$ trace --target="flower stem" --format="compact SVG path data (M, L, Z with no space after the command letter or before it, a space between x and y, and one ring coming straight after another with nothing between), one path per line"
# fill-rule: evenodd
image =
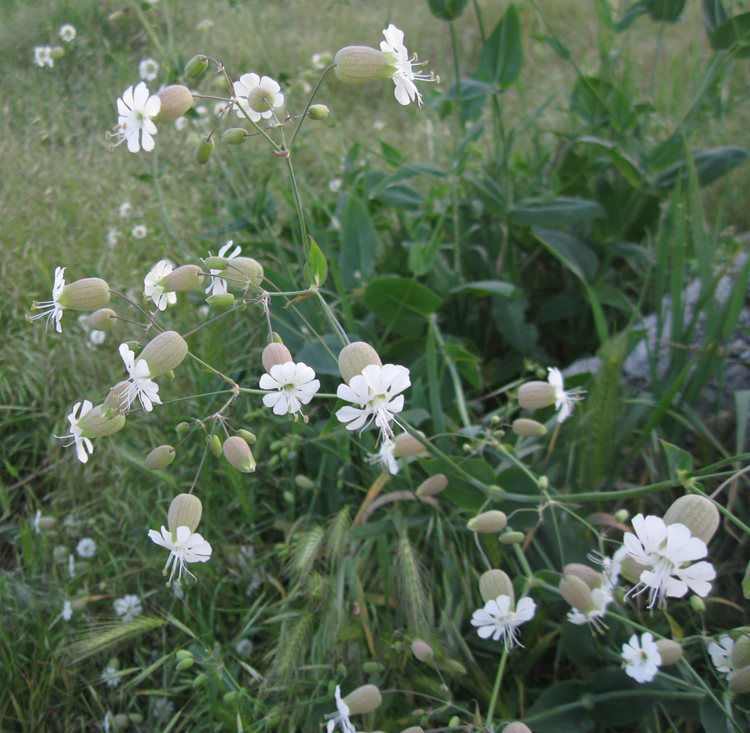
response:
M321 306L324 316L330 324L342 347L349 345L350 341L345 331L334 314L332 310L323 297L317 288L312 290Z
M494 685L486 718L486 725L488 730L492 730L492 719L499 692L508 654L508 650L507 648L503 650Z
M315 87L308 101L305 109L290 141L287 148L290 152L301 127L307 116L307 114L320 87L327 74L335 67L332 63L324 70L322 75Z

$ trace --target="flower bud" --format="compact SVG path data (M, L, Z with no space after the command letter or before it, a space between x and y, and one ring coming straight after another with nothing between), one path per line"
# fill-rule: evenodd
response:
M693 537L697 537L707 544L716 532L720 523L719 511L710 499L694 494L690 494L681 497L672 504L664 515L664 522L668 525L679 523L687 526Z
M750 666L732 672L727 676L727 680L730 692L734 694L740 694L750 692Z
M449 659L442 663L441 668L442 670L451 673L449 674L465 675L467 672L466 668L459 662L455 660Z
M80 613L84 611L86 607L87 603L86 599L78 599L71 602L71 609L76 613Z
M431 646L427 643L421 640L415 640L411 645L411 651L418 660L422 662L432 662L434 658L434 652Z
M140 714L136 713L132 713L128 714L128 716L131 721L136 724L140 724L144 722L144 716Z
M107 282L99 278L85 278L64 286L62 293L58 298L58 303L65 308L83 311L95 311L105 306L110 301L110 291Z
M193 653L188 650L178 650L175 654L178 661L183 661L186 659L194 659Z
M513 421L512 425L512 429L515 434L521 437L543 437L547 432L546 426L534 420L524 418L520 418Z
M393 456L395 457L426 456L428 453L423 444L415 437L407 433L403 433L396 436L393 441L394 445ZM420 432L420 436L424 437L424 434Z
M222 444L218 435L212 435L207 438L209 446L213 453L216 457L220 457L223 453Z
M56 61L62 59L65 54L65 50L61 47L57 46L50 49L50 57Z
M417 488L416 492L417 496L422 497L434 496L446 489L448 484L448 480L444 474L436 474L427 479Z
M592 590L596 588L601 587L604 581L604 577L602 573L582 564L576 563L571 563L564 566L563 571L563 577L575 576L584 582Z
M623 524L630 519L630 511L624 508L621 508L615 512L614 517L615 521L621 524Z
M750 637L742 635L737 638L730 654L730 661L733 669L739 669L750 666Z
M103 331L109 330L111 328L115 325L117 318L115 311L108 308L101 308L88 316L87 324L91 329Z
M256 464L250 448L247 442L241 437L237 435L226 439L223 446L223 452L225 457L231 465L241 472L246 473L255 472Z
M366 714L375 710L382 702L382 697L378 687L372 684L367 684L356 689L344 698L343 701L347 706L351 714Z
M145 461L146 468L153 471L162 469L167 467L174 461L176 454L175 449L169 445L161 445L150 452Z
M334 72L340 81L351 84L361 84L392 77L397 70L392 55L367 46L348 46L339 50L334 56Z
M583 614L586 614L594 609L595 606L590 588L583 580L575 575L565 575L561 581L559 588L561 594L565 601Z
M507 517L503 512L496 510L490 510L474 517L467 523L467 528L473 531L481 533L490 533L499 532L503 530L507 524Z
M118 729L125 729L130 726L131 721L128 715L124 714L118 714L113 717L114 722Z
M548 382L536 381L525 382L519 389L518 394L518 402L521 407L525 409L540 409L555 404L555 387Z
M249 445L253 445L257 439L255 434L245 429L241 429L237 431L238 436L245 440Z
M203 260L204 266L209 269L222 271L226 269L230 261L230 258L215 256L209 256Z
M523 543L526 537L525 533L520 531L509 531L500 535L499 538L500 543L507 545L519 544Z
M231 293L226 293L212 294L206 298L206 303L211 307L217 307L222 308L231 307L235 301L235 296Z
M368 674L379 674L383 672L385 668L384 665L374 661L369 661L362 664L361 667L362 671Z
M50 530L56 523L56 518L47 516L43 516L36 522L36 526L42 531Z
M667 666L675 664L680 661L683 655L683 651L681 645L675 641L664 639L660 639L655 642L658 651L662 661L662 665Z
M192 79L196 79L207 70L209 63L208 57L202 54L198 54L192 58L187 63L184 70L185 76Z
M187 342L175 331L165 331L157 336L145 346L143 350L136 358L136 362L142 359L148 364L150 377L154 378L174 369L182 363L188 351Z
M104 410L104 403L94 407L79 420L77 425L81 432L81 437L87 438L102 437L111 435L119 431L124 427L126 418L124 414L115 414L110 417L105 417Z
M164 123L173 121L182 116L191 109L193 102L193 97L191 91L187 87L180 85L171 85L159 91L156 95L161 101L161 106L157 115L153 118L155 122Z
M194 665L194 660L192 656L190 658L186 658L179 662L176 666L176 671L182 671L186 670L190 668Z
M525 724L517 721L511 723L504 728L503 727L502 733L532 733L531 729Z
M689 602L693 610L698 613L703 613L706 609L706 604L700 596L694 594L690 598Z
M294 480L296 485L300 488L305 489L310 489L314 488L315 484L311 479L306 476L302 475L297 475Z
M348 345L341 350L338 359L338 364L341 375L347 385L353 377L359 375L365 367L371 364L382 366L382 362L379 356L373 347L364 342L355 342Z
M199 673L195 678L192 683L193 688L197 688L203 686L207 682L208 678L205 673Z
M168 513L168 527L170 532L174 534L178 527L186 526L194 533L201 519L202 513L202 505L200 499L193 495L184 493L175 497L171 502Z
M513 585L509 577L504 571L498 569L494 569L485 572L480 578L479 584L481 597L485 602L493 600L502 595L511 597L511 607L515 605Z
M323 120L327 118L329 114L329 109L326 105L320 104L315 104L309 107L309 114L311 119L316 121Z
M263 267L257 261L252 258L246 257L236 257L228 261L227 274L230 277L237 278L239 274L254 285L259 287L262 282L264 275ZM244 287L245 283L232 283L230 279L229 284L241 287Z
M270 343L264 349L262 355L262 363L266 372L270 374L271 368L276 365L282 365L293 360L291 353L288 348L281 343Z
M207 164L215 148L215 141L211 138L201 138L198 143L195 150L195 160L199 165L203 165Z
M249 137L249 133L243 128L237 127L235 128L230 128L223 131L221 137L223 143L231 145L236 145L243 144Z
M201 268L196 265L183 265L170 272L166 277L161 280L160 284L164 287L165 291L172 292L183 292L195 289L201 286L204 278Z

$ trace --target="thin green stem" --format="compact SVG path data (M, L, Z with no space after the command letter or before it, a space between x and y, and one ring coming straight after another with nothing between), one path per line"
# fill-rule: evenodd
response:
M487 728L491 730L492 728L492 720L501 684L508 655L508 650L506 647L503 651L499 665L494 685L486 718Z
M469 427L471 423L467 409L465 397L456 365L447 352L446 345L434 316L429 319L430 328L434 331L435 339L442 353L451 376L458 410L464 427Z
M325 300L317 288L312 289L312 290L322 309L324 316L331 326L334 333L338 339L342 348L350 344L349 338L330 307Z
M287 147L287 151L291 151L300 129L307 116L308 112L317 93L323 81L328 73L334 68L333 63L324 70L322 75L315 87L307 103L306 107L302 116Z

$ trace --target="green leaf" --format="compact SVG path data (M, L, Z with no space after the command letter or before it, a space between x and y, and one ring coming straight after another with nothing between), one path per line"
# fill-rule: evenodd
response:
M709 38L716 28L727 20L727 14L720 0L702 0L702 6L704 26Z
M603 698L601 702L595 703L594 714L601 724L607 729L617 728L639 720L659 701L653 697L645 697L642 693L643 689L654 688L653 684L640 684L625 674L623 670L618 668L598 669L593 682L591 692L594 699Z
M584 683L576 681L565 681L546 690L528 711L523 721L536 733L585 733L594 728L596 722L591 713L583 705L581 700L588 691L587 687Z
M665 22L674 23L678 21L684 9L686 0L647 0L647 6L650 17L656 22Z
M506 298L510 298L516 295L518 290L516 286L510 283L498 280L484 280L465 283L450 290L450 294L454 294L466 291L482 296L493 295L498 295Z
M485 43L478 58L477 79L493 85L498 89L506 89L513 85L520 75L523 65L523 51L521 30L519 16L514 4L511 4Z
M670 478L677 484L682 484L682 479L679 473L692 470L692 456L687 452L661 439L660 441L665 451L667 458Z
M746 451L748 419L750 418L750 390L738 390L734 392L734 398L736 421L737 425L736 430L736 451L738 455Z
M730 733L736 730L727 715L726 711L720 707L707 695L700 701L700 719L705 731L709 731L712 733ZM731 708L731 702L728 701L730 706Z
M483 174L479 174L474 176L467 176L467 179L474 189L477 195L490 213L498 217L504 217L507 211L507 204L505 196L495 180Z
M531 230L539 241L556 257L585 283L593 282L598 266L598 259L595 253L586 245L570 234L540 227L536 227Z
M746 569L745 574L742 581L742 587L743 597L746 599L750 599L750 562Z
M385 188L380 191L372 198L395 208L401 208L413 210L424 207L426 202L426 198L424 194L412 187L406 184L397 184Z
M585 120L593 125L599 126L604 125L610 126L619 131L625 131L635 123L636 119L630 98L610 82L598 77L585 77L581 76L576 84L572 96L572 109Z
M342 242L340 256L340 267L343 283L348 288L353 288L359 286L363 280L367 280L372 275L374 254L378 244L377 236L368 211L364 203L355 197L349 196L343 210L342 225ZM355 273L359 273L359 279Z
M326 280L328 272L328 267L326 258L313 238L309 237L310 241L310 245L308 253L308 260L305 265L304 272L306 278L310 284L316 287L320 287Z
M563 197L557 197L551 200L543 199L527 199L519 201L514 208L509 211L508 218L511 223L523 225L533 225L549 226L566 224L605 217L606 213L600 204L591 200Z
M699 185L704 187L724 176L744 162L750 154L747 149L736 146L722 146L697 153L693 156L692 163L696 172ZM659 175L654 183L655 190L672 190L678 181L682 184L687 183L689 167L684 161L671 166Z
M438 19L445 21L452 21L459 17L463 12L468 0L428 0L428 5L433 15Z
M404 156L397 148L381 140L380 142L382 155L388 164L394 167L400 166L404 161Z
M385 277L373 281L365 288L364 301L366 306L380 322L399 333L413 336L422 333L425 325L425 319L431 315L442 305L443 301L437 294L413 280L397 277Z
M736 43L746 43L750 42L750 12L746 12L727 19L715 28L710 37L710 41L711 47L715 50L726 50Z
M633 187L639 187L645 182L646 178L645 174L633 159L618 150L617 146L613 143L607 140L591 136L582 136L575 142L592 147L600 151L609 158L620 172Z

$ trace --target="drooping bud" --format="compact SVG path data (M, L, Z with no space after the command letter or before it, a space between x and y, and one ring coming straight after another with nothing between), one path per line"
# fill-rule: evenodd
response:
M372 684L368 684L360 687L347 695L343 700L349 709L350 714L366 714L375 710L382 702L382 696L378 687Z
M479 585L480 589L480 593L485 603L490 600L494 600L501 595L509 596L511 599L511 607L515 606L513 585L509 577L504 571L498 569L494 569L485 572L480 578Z
M415 437L407 433L403 433L396 436L393 441L394 445L393 453L394 457L426 456L428 453L423 444ZM420 436L424 437L424 434L420 432Z
M235 301L235 296L231 293L226 293L212 294L206 298L206 303L212 307L231 307Z
M525 533L520 531L509 531L500 535L499 538L500 543L507 545L520 544L524 542L526 537Z
M328 117L330 110L326 105L320 104L316 104L309 107L309 115L312 120L318 121L326 119Z
M243 144L250 136L248 132L243 128L237 127L235 128L230 128L223 131L221 137L223 143L231 145L236 145Z
M191 668L194 664L194 659L191 655L189 658L185 658L178 662L176 666L176 671L183 671Z
M113 387L110 390L102 405L102 413L105 418L109 419L115 415L123 412L124 406L126 404L129 386L129 381L121 381Z
M45 531L51 529L56 523L56 518L49 516L42 516L35 522L35 526L39 528L40 531Z
M525 409L540 409L555 404L555 387L548 382L536 381L525 382L519 389L518 394L518 401L520 406Z
M211 138L201 138L198 143L195 150L195 160L199 165L203 165L207 164L215 149L215 141Z
M50 49L50 56L53 60L57 61L64 57L65 53L64 48L57 46Z
M194 657L192 651L182 649L175 652L176 659L181 662L187 659L193 659Z
M225 457L231 465L241 472L246 473L254 472L256 467L256 463L253 457L252 452L247 442L237 434L226 439L223 445L223 452Z
M71 609L76 613L80 613L84 611L86 607L87 603L86 599L76 599L71 602Z
M563 576L574 576L580 579L592 590L596 588L601 587L604 581L604 577L602 573L593 569L588 566L578 563L571 563L564 566L563 571Z
M368 674L379 674L383 672L385 668L381 663L374 661L366 661L361 666L362 671Z
M456 660L450 659L444 661L440 667L442 670L447 672L451 674L463 675L467 674L467 670L461 663Z
M658 651L662 661L662 666L667 666L675 664L680 661L683 655L682 645L674 641L666 639L660 639L655 642Z
M432 662L434 658L434 652L431 646L427 643L421 640L415 640L411 645L411 651L418 660L424 662Z
M698 613L703 613L706 609L706 605L704 600L700 596L696 595L691 595L689 602L693 610Z
M86 438L103 437L111 435L117 432L123 428L126 420L125 415L121 414L115 414L110 417L105 417L104 412L105 408L103 403L94 407L88 412L78 421L77 426L81 431L80 436Z
M203 54L198 54L192 58L186 64L184 72L187 77L193 79L197 78L207 70L209 63L208 57Z
M490 510L474 517L467 522L467 528L473 531L481 533L493 533L502 531L507 524L507 519L506 514L498 510Z
M532 733L531 729L525 724L521 722L517 721L511 723L504 728L503 729L502 733Z
M595 608L595 606L590 587L581 579L574 575L565 575L561 581L559 588L561 594L565 601L583 614L587 614Z
M211 435L208 439L209 446L213 453L216 457L220 457L222 455L223 451L221 440L218 435Z
M95 311L105 306L110 301L110 290L107 282L100 278L85 278L64 286L63 290L57 301L62 307L74 310L87 311Z
M240 429L237 431L237 435L246 441L249 445L253 445L257 440L256 435L250 431L244 429Z
M447 477L443 474L436 474L427 479L417 488L416 492L417 496L422 497L435 496L447 488L448 482Z
M733 694L742 694L750 691L750 666L748 666L730 673L727 678L729 689Z
M625 579L634 584L639 584L641 575L644 571L651 571L650 567L639 563L629 555L627 555L622 558L620 566L620 573Z
M118 729L127 729L130 725L131 721L128 715L124 714L118 714L113 717L114 722Z
M182 85L171 85L159 91L156 95L161 101L160 112L153 118L155 122L171 122L182 116L192 108L193 102L193 97L190 89Z
M182 526L186 526L194 533L201 519L202 513L202 505L200 500L195 495L182 493L175 497L171 503L168 512L168 529L174 535L178 527Z
M170 272L160 283L164 290L170 292L183 292L199 288L202 283L204 278L201 268L196 265L183 265Z
M153 471L162 469L167 467L174 461L176 454L174 447L167 445L161 445L151 451L145 461L146 468Z
M145 346L143 350L136 358L136 362L142 359L148 364L150 377L154 378L173 370L181 364L187 354L188 346L184 339L175 331L165 331L157 336Z
M247 257L236 257L228 261L227 270L227 277L236 279L240 276L257 287L262 283L264 275L263 267L255 259ZM230 279L228 284L243 288L246 286L246 282L240 283L234 282Z
M107 308L101 308L88 316L87 324L92 329L102 331L108 330L114 326L117 320L116 314L114 310Z
M262 363L266 372L270 374L271 368L276 365L282 365L293 360L291 353L287 347L281 343L270 343L264 349L262 355Z
M514 433L521 437L543 437L547 432L546 426L534 420L524 418L520 418L513 421L512 425L512 429Z
M230 258L215 256L209 256L203 260L204 266L209 269L222 271L226 269L230 260Z
M392 77L397 70L392 55L367 46L348 46L339 50L334 56L334 72L340 81L351 84L362 84Z
M299 473L294 480L295 484L300 488L305 489L310 489L314 488L315 484L310 478Z
M750 637L743 634L737 638L732 648L730 655L730 661L733 669L739 669L750 666Z
M361 374L364 368L372 363L382 367L382 362L379 356L373 347L364 342L353 342L344 347L339 354L338 361L339 370L344 381L348 384L353 377Z
M625 508L621 508L615 512L614 517L615 521L621 524L626 523L630 518L630 514L629 510Z
M720 517L719 512L714 503L709 499L699 495L690 494L681 497L672 504L664 515L664 522L668 525L679 523L687 526L693 537L697 537L707 544L716 532L720 523Z

